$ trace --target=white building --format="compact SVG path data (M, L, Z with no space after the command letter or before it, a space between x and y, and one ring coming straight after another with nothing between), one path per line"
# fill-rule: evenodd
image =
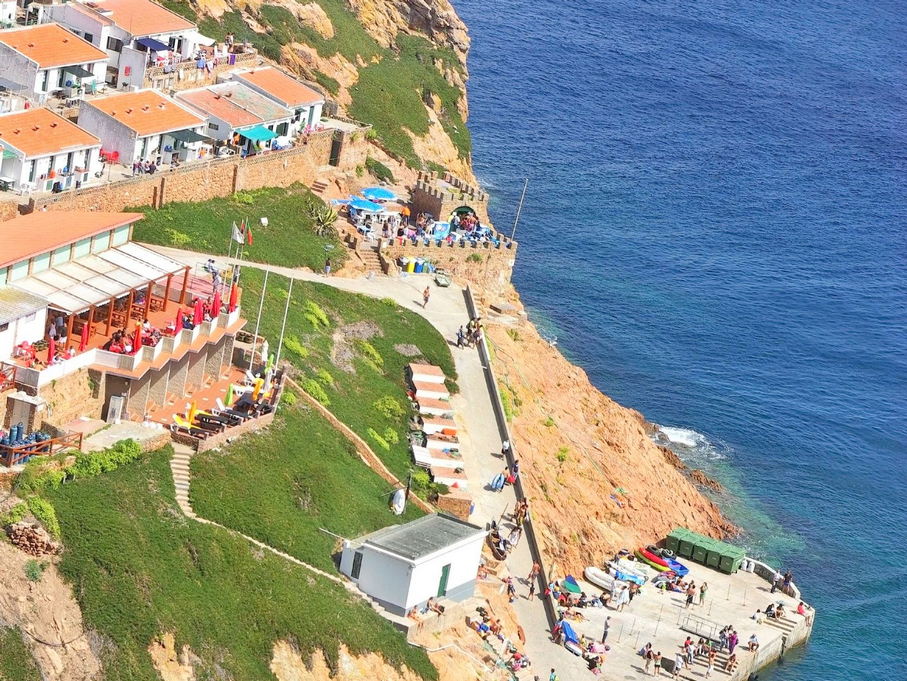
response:
M152 90L142 90L136 92L118 93L105 97L84 101L80 107L79 124L100 138L104 150L108 153L115 152L118 162L129 165L135 161L156 160L159 156L162 162L168 164L175 158L180 162L197 160L207 138L202 135L206 124L205 120L178 103Z
M443 514L432 514L405 524L387 527L352 541L344 541L339 570L358 584L359 588L391 612L404 615L414 608L423 606L430 598L443 598L458 601L471 597L474 593L485 530L471 524Z
M200 44L210 45L212 41L200 36L194 23L150 0L95 0L83 3L78 0L62 4L46 6L42 20L60 23L107 53L108 59L107 82L122 89L143 86L147 68L194 58Z
M266 66L248 71L231 73L232 79L237 80L281 105L293 111L290 127L290 136L306 129L312 130L319 124L325 102L324 97L318 92L298 81L277 68Z
M0 286L0 358L9 359L13 354L13 349L22 342L33 343L44 338L47 313L47 300L31 293L7 286Z
M47 191L60 191L81 186L96 180L95 174L101 170L99 155L101 144L99 139L77 125L46 109L40 108L11 113L0 116L0 145L2 149L2 161L0 165L0 181L9 189Z
M103 82L107 59L106 53L67 30L55 24L45 24L0 31L0 85L41 102L49 93L58 91L67 96L79 86L91 86L98 81Z
M16 0L0 0L0 27L5 28L11 28L16 25L17 4Z
M208 123L207 135L217 140L228 142L239 149L244 156L271 149L273 141L278 137L291 135L291 120L294 115L293 111L238 81L228 81L214 85L176 93L175 98L205 117Z

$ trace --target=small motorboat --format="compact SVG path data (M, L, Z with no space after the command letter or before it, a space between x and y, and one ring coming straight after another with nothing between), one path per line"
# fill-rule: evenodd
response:
M612 592L614 588L616 579L606 571L598 567L590 566L585 568L584 575L587 581L607 591Z

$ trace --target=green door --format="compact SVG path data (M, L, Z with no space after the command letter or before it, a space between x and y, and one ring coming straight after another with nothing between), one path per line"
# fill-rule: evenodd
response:
M442 568L437 594L438 597L446 596L449 576L451 564L446 564Z

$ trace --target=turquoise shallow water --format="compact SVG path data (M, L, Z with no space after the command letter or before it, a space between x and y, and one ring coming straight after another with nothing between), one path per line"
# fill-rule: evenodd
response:
M511 223L524 176L531 184L517 238L521 244L514 281L537 322L602 390L662 425L678 453L722 479L730 493L721 499L727 513L745 529L740 541L755 553L790 568L820 615L812 643L761 679L871 679L880 674L907 679L903 650L907 531L907 424L907 136L904 131L907 13L904 3L824 3L636 2L580 3L455 0L472 33L470 101L476 172L494 196L493 215L499 229Z

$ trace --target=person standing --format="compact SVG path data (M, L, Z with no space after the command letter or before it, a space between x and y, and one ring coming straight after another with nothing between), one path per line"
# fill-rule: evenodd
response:
M533 562L530 572L527 578L527 581L535 581L540 573L540 566L538 562Z
M705 674L706 678L710 677L714 669L715 662L717 651L713 649L710 649L708 654L707 667Z
M700 586L699 593L699 605L703 605L705 600L706 593L708 588L707 582L702 582L704 583Z
M551 668L551 669L549 677L549 681L559 681L559 678L554 668Z
M428 286L424 289L423 294L423 308L426 308L430 298L430 289Z
M687 589L685 607L688 608L691 606L694 600L696 592L696 588L692 583Z
M331 268L332 266L331 261L328 257L325 262L324 267L324 272L325 276L330 276L331 272Z
M644 668L645 673L648 674L650 673L650 669L654 656L654 652L651 648L651 644L648 644L644 654L645 663Z
M529 590L527 600L532 600L536 593L537 579L530 579Z
M734 630L732 630L728 638L728 647L729 655L734 655L734 650L738 643L739 639L737 632Z
M611 617L609 616L605 619L601 641L602 645L605 643L609 633L610 625L610 621Z
M677 678L685 665L683 656L680 652L676 652L674 660L674 664L672 672L672 677Z

